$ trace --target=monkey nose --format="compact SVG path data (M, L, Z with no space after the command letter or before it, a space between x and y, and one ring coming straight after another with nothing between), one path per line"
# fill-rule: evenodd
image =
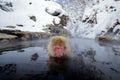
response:
M56 46L55 48L55 52L57 57L61 57L63 54L64 48Z

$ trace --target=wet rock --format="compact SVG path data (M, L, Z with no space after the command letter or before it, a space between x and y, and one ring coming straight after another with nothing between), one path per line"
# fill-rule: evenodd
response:
M36 61L38 59L39 55L36 53L34 53L31 57L32 62L33 61Z
M31 40L44 38L48 38L50 35L45 32L28 32L17 30L11 30L3 29L5 30L0 30L0 40L6 39L11 40L17 39L18 40L23 40L23 41L27 40Z
M1 38L3 42L7 40L5 39L14 39L18 36L6 34L4 33L0 33L0 40Z

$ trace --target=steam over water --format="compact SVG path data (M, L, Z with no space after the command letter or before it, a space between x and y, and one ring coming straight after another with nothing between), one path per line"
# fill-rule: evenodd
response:
M72 49L72 51L73 55L68 59L49 59L47 51L47 45L49 41L50 40L40 40L30 41L11 43L5 43L0 45L0 80L116 80L120 79L120 44L115 42L100 42L93 40L82 39L76 38L69 38L69 43Z

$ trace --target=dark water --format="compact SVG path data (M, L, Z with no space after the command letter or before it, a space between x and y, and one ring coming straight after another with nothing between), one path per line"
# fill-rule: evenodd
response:
M71 38L70 40L69 38L70 47L71 45L73 55L72 55L70 59L49 59L48 56L46 47L48 43L49 40L42 40L21 42L17 42L5 43L0 45L0 80L119 80L120 78L120 43L118 42L100 42L93 40L81 39L75 38Z

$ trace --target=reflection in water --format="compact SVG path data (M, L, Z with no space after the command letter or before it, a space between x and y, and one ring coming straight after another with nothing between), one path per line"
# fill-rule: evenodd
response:
M120 73L119 71L113 68L109 68L116 73Z
M4 66L0 66L0 74L1 72L7 74L5 75L9 75L13 73L16 73L16 68L17 70L16 65L17 64L5 64Z
M94 65L88 64L85 63L84 58L82 54L77 54L76 56L72 57L69 67L70 67L68 74L69 76L68 75L69 78L65 80L102 80L102 77L99 71Z
M9 79L10 80L10 78L8 78L12 76L10 75L14 75L16 73L17 69L17 68L16 64L6 64L2 66L0 66L0 80L8 80Z
M48 62L49 70L46 72L42 72L38 74L32 74L34 73L29 74L25 74L23 78L22 76L19 80L102 80L101 74L99 70L97 70L95 66L91 65L85 65L83 61L82 56L78 56L80 57L75 57L71 60L72 59L58 58L50 58ZM78 61L79 59L79 63Z
M92 62L96 62L95 57L96 54L95 49L94 51L91 47L90 49L88 49L84 51L82 51L82 53L84 56L85 57L89 58Z
M113 45L112 50L113 50L115 55L119 55L120 57L120 47L116 46L118 47L114 46Z
M82 55L77 55L79 56L75 56L68 59L64 58L50 58L49 61L49 66L50 70L48 74L49 74L48 76L48 80L101 80L102 77L101 76L100 72L92 65L85 65L85 63L84 63Z
M69 66L68 63L69 65L69 59L67 58L50 58L49 61L49 66L50 70L48 74L50 74L48 76L48 80L65 80L65 73L67 70Z
M50 58L49 60L48 54L46 49L48 41L49 40L42 40L30 42L24 42L17 44L14 43L13 45L8 44L8 46L6 45L0 46L0 80L118 80L120 77L120 45L113 43L97 43L93 40L79 39L70 39L70 44L72 49L73 55L73 56L68 59L62 58Z

